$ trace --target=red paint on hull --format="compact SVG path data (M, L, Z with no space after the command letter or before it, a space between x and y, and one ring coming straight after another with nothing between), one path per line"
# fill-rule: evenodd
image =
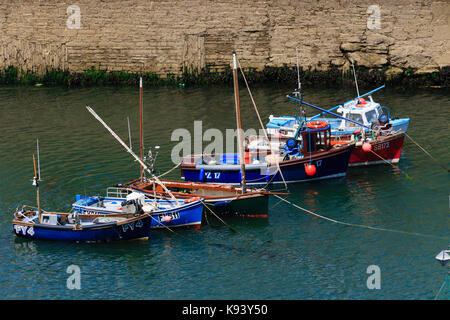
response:
M391 163L398 163L400 156L404 140L404 135L400 136L394 137L391 139L380 139L380 140L371 142L373 152L365 152L362 150L362 146L356 146L353 151L350 157L349 166L366 165L386 163L385 160Z

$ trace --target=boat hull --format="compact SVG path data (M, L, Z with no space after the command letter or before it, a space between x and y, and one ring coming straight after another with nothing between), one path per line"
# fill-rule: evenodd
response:
M262 185L269 184L301 182L332 178L344 177L346 173L353 145L348 145L337 149L313 155L310 162L309 155L302 159L287 160L279 163L281 174L278 170L273 174L266 173L260 168L253 168L246 165L245 173L247 185ZM241 172L238 165L232 166L228 165L200 166L193 164L181 164L181 174L186 181L220 183L238 185L241 183ZM305 170L305 165L310 163L316 165L316 173L310 177Z
M238 216L260 218L268 218L268 211L269 195L266 194L262 195L235 198L215 199L204 200L207 207L204 212L209 213L208 208L217 214L227 216Z
M372 165L392 163L395 164L399 162L402 148L404 140L404 135L392 137L386 138L371 142L373 152L369 151L370 152L364 152L361 145L355 147L351 155L350 160L349 166L357 166Z
M149 228L163 228L182 227L199 229L201 226L203 207L203 202L199 200L191 203L185 204L180 208L176 207L172 209L160 210L151 214L151 222ZM86 214L116 214L121 213L121 211L112 209L108 210L103 208L90 206L83 206L78 203L84 199L84 197L77 202L73 204L73 210L81 215ZM120 202L125 199L111 199ZM171 217L169 221L167 221L167 217Z
M268 212L269 192L263 191L256 189L247 188L247 192L243 194L241 188L228 185L207 183L197 183L186 181L162 180L164 184L172 193L177 198L188 199L194 197L204 198L205 207L204 211L206 214L210 213L209 209L213 210L215 214L234 216L257 217L268 217ZM137 179L126 184L125 186L153 196L155 190L153 189L155 186L157 195L163 197L170 197L162 188L155 184Z
M105 242L121 240L125 240L148 239L151 221L151 217L147 215L144 217L121 224L114 223L104 224L90 228L84 228L81 230L73 230L72 227L56 226L40 224L30 224L13 221L13 231L17 236L32 239L73 242Z

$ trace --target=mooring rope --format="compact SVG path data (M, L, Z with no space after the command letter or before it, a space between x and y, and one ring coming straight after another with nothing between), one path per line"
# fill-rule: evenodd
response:
M258 118L260 125L263 130L266 139L270 146L270 141L268 137L268 135L260 117L259 112L250 89L244 73L242 68L238 59L237 60L238 64L245 83L250 97L254 108ZM278 159L276 162L278 171L280 172L280 175L283 181L285 186L285 190L288 190L287 184L285 180L279 164L279 163Z
M329 218L306 209L299 206L277 195L274 195L274 196L296 208L306 212L317 217L334 223L349 226L363 228L379 231L384 231L404 234L431 238L448 240L448 238L441 237L437 236L429 235L413 232L383 228L357 224L349 223Z
M450 169L445 166L445 165L435 158L427 151L413 139L405 132L405 135L418 147L426 154L432 159L436 162L445 170L449 173L450 173Z
M401 169L397 166L396 166L378 154L372 150L369 151L371 152L377 156L381 159L386 163L392 166L392 167L397 169L404 173L406 178L410 180L413 178L405 171Z
M447 283L447 279L445 279L441 287L435 297L434 300L437 300L439 296L440 296L442 291L446 285Z
M152 216L153 215L150 215L152 219L158 223L160 225L174 234L175 234L192 242L199 244L201 244L201 242L195 240L185 236L177 232L176 232L167 226L163 224Z
M385 162L390 165L397 170L401 171L405 176L407 179L412 180L413 180L413 177L408 174L405 170L403 170L397 166L396 166L379 155L372 150L369 151L371 152L377 156ZM420 182L422 186L439 193L444 193L443 191L430 186L425 183L425 181L421 180Z
M208 206L203 202L205 201L201 201L206 208L219 220L232 231L241 235L242 235L242 234L230 226L222 219Z
M175 166L169 170L162 174L156 177L159 178L160 178L166 175L174 170L181 165L181 162L179 163Z

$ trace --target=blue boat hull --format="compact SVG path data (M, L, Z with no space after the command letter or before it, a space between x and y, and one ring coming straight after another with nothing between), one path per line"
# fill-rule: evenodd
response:
M203 202L197 202L192 205L187 207L182 210L176 211L171 211L166 213L156 214L152 215L151 228L177 227L185 227L200 228L201 224L203 208ZM171 218L170 222L163 221L165 216L170 216Z
M305 171L305 165L310 163L309 156L302 159L289 160L280 162L280 167L283 177L278 171L274 174L270 175L268 173L264 174L260 169L247 169L247 164L245 172L247 185L258 185L270 183L283 183L283 178L288 183L301 182L323 179L343 177L346 173L353 146L348 146L337 150L329 151L326 153L313 155L310 162L316 166L316 173L311 176L307 175ZM231 170L225 165L216 165L214 171L210 165L210 170L202 169L201 166L182 165L182 175L186 181L218 183L239 185L241 182L241 173L239 168Z
M13 222L13 232L18 236L33 239L58 241L77 242L105 242L121 240L148 239L149 235L149 230L152 217L148 216L147 217L133 221L128 222L124 224L118 225L116 223L104 224L94 227L81 230L74 230L70 227L45 225L41 224L36 224L29 226Z
M162 210L151 214L151 218L150 228L181 227L201 228L201 224L203 208L203 201L196 201L194 202L184 204L181 208L177 208ZM121 211L103 209L90 206L88 207L81 205L85 199L84 197L73 204L74 212L81 214L114 214L121 213ZM113 198L119 202L123 201L125 199ZM166 217L170 217L170 221L166 221ZM105 199L111 199L110 197Z

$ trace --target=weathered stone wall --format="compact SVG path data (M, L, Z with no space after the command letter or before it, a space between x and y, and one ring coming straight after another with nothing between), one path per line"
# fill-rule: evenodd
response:
M359 65L376 68L387 67L391 73L410 68L418 72L431 72L442 66L450 66L450 1L416 0L378 0L372 1L326 0L281 0L271 1L249 0L226 0L222 1L200 0L153 0L57 1L3 0L0 5L0 68L11 66L40 73L50 69L59 69L80 72L92 67L133 72L155 72L161 75L169 73L179 74L185 67L201 68L212 65L221 66L230 64L232 51L236 49L242 66L260 70L267 66L296 65L295 47L299 47L300 66L324 70L331 64L347 69L352 58ZM72 11L66 12L70 4L80 7L80 29L69 29L66 23ZM374 18L367 11L370 5L378 5L380 9L380 29L368 28L368 19Z

